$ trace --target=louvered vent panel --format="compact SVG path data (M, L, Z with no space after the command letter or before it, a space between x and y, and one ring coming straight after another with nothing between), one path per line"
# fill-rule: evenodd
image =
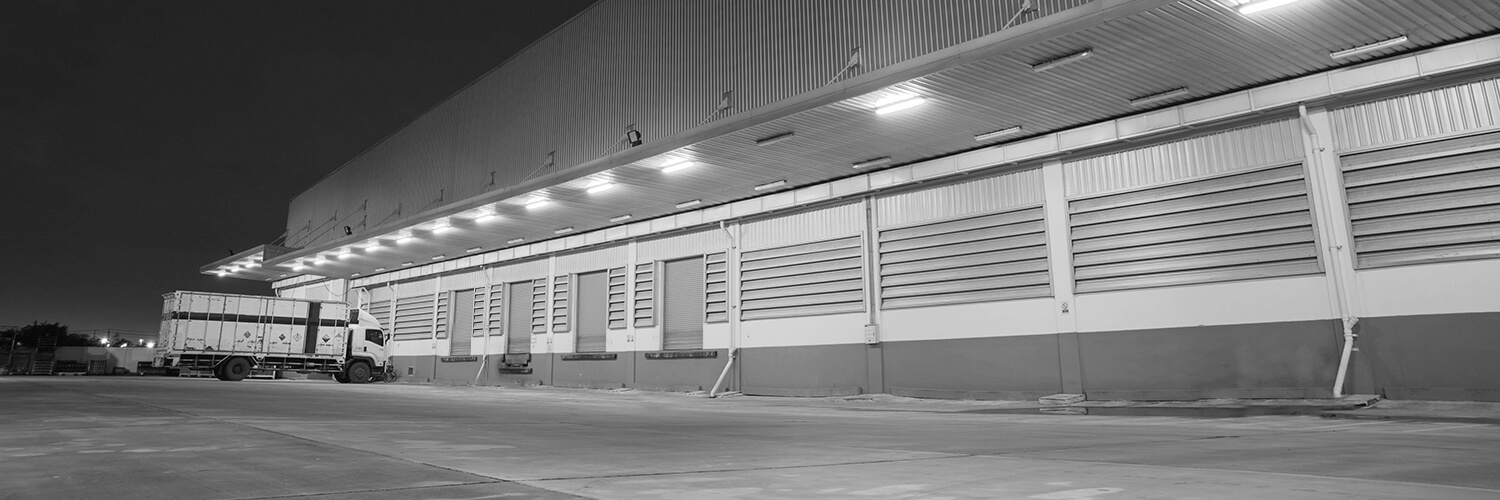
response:
M879 238L882 307L887 309L1043 297L1051 295L1045 222L1042 206L1035 206L1001 213L882 231Z
M570 296L570 275L565 275L555 276L552 294L552 331L558 333L569 331Z
M489 335L503 335L504 331L504 324L505 304L504 300L505 294L504 292L505 284L491 285L487 295L488 304L487 315L488 313L487 326Z
M485 297L486 288L473 288L471 323L471 336L484 336L487 313L486 307L487 301Z
M706 255L705 284L705 323L711 323L728 322L728 265L726 252Z
M547 290L548 286L546 278L541 278L533 281L532 286L531 332L534 334L542 334L547 332L547 305L548 301Z
M1076 289L1080 293L1310 274L1320 273L1303 168L1299 163L1227 176L1071 201L1069 205Z
M1487 134L1445 140L1347 156L1341 160L1358 269L1500 257L1500 131Z
M370 303L367 310L375 319L383 329L390 330L393 326L390 321L391 317L391 300L378 300Z
M419 295L411 297L398 298L395 303L393 330L396 340L426 339L431 338L433 330L434 295Z
M633 296L634 310L634 327L650 327L655 325L655 310L654 263L636 264Z
M436 294L435 303L436 313L435 314L433 330L437 338L447 338L449 332L448 325L450 314L449 307L450 295L447 291Z
M742 253L740 266L741 280L741 320L749 320L857 312L864 311L864 288L861 237L855 236L831 240Z
M609 286L608 309L608 329L622 329L628 326L627 318L627 297L629 292L627 286L627 273L625 267L609 269L608 282Z

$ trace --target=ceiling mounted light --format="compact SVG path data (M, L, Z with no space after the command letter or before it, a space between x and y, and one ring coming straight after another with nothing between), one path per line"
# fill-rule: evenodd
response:
M694 163L685 158L674 157L660 167L663 173L673 173L693 166Z
M1016 126L1008 128L977 135L974 137L976 141L982 142L1018 133L1022 131L1022 126Z
M498 216L494 213L485 213L473 219L474 222L479 223L485 222L493 219Z
M852 164L852 167L856 169L861 169L886 164L892 161L891 157L887 156L883 157L875 158L857 162Z
M402 236L396 239L396 244L404 244L413 241L414 238L410 236Z
M340 249L340 253L337 254L337 258L342 259L348 258L352 255L352 251L348 248Z
M555 234L562 234L570 232L571 232L575 229L572 227L563 227L565 228L561 228L554 231Z
M922 104L926 102L925 98L918 96L901 96L883 99L876 103L876 114L883 115L911 108Z
M515 238L510 240L509 241L508 239L507 244L515 244L520 243L525 241L525 239L523 238Z
M430 258L435 261L444 259L447 256L440 254Z
M440 234L448 231L452 229L452 227L448 225L444 224L445 225L440 225L433 228L431 232L435 234Z
M795 132L787 132L755 140L755 145L760 146L767 146L794 138L795 136Z
M327 263L328 262L325 258L320 257L313 260L312 264L315 265L322 265Z
M482 250L482 247L473 247L465 250L466 253L471 253L478 252Z
M387 268L383 267L378 267L373 271L378 272L383 272L387 270Z
M407 261L400 264L402 265L400 266L407 267L414 265L414 261Z
M766 190L784 186L788 183L785 179L772 182L755 186L753 189L757 191Z
M303 270L307 267L303 265L299 263L300 264L295 264L292 268L293 271L299 271Z
M1241 4L1238 8L1239 14L1247 15L1266 10L1293 3L1300 0L1261 0L1259 1L1251 1Z
M361 276L361 273L356 272L351 274L351 277L357 277Z
M701 203L701 199L696 199L687 201L676 204L676 208L686 208L697 205Z
M217 272L217 276L222 277L226 276L226 272L222 270L221 270Z
M591 187L587 188L587 193L597 193L605 191L615 187L615 184L606 182L604 183L598 184Z
M1409 38L1404 35L1397 37L1365 45L1344 50L1330 53L1331 59L1341 59L1407 43Z
M620 215L609 219L610 222L621 222L632 218L632 214L623 214L625 215Z
M1031 68L1034 72L1039 73L1087 58L1093 55L1092 49L1087 49L1064 56L1039 63L1031 66Z
M544 199L534 199L528 203L524 206L528 209L534 209L542 207L550 203L550 200Z
M260 263L258 262L252 262L245 265L246 269L256 268L260 267Z
M1129 104L1136 107L1145 106L1190 93L1189 87L1182 87L1173 89L1135 99L1130 100Z

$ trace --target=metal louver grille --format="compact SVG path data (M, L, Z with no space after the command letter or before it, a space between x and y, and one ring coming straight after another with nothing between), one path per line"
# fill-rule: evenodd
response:
M488 313L487 328L490 335L503 335L505 331L504 319L505 315L504 289L505 284L490 286L487 298L488 302Z
M554 277L552 296L552 331L560 333L569 331L570 295L570 275L562 275Z
M728 321L728 284L727 280L728 272L727 253L721 252L705 256L706 269L705 282L705 323L719 323Z
M531 332L534 334L542 334L547 332L547 305L548 301L547 290L547 278L532 280L532 291Z
M608 284L608 329L624 329L627 325L627 298L626 267L609 269Z
M471 323L471 336L483 336L485 333L486 315L486 308L487 300L485 296L486 289L482 287L473 289Z
M1500 131L1487 134L1452 139L1346 156L1341 160L1358 269L1473 259L1500 258Z
M529 353L532 333L532 281L524 281L509 284L509 295L507 311L508 317L506 333L506 353L515 354Z
M419 295L419 296L400 298L396 299L394 315L394 321L392 327L396 340L426 339L431 337L433 328L434 295Z
M882 231L879 237L882 309L1043 297L1051 295L1045 222L1042 206L968 218Z
M740 266L741 286L741 320L749 320L855 312L864 311L863 262L861 236L843 238L743 253Z
M664 262L663 297L664 305L663 318L663 348L668 350L681 349L698 349L702 347L704 280L704 261L702 257Z
M1076 290L1080 293L1321 273L1317 253L1303 166L1298 163L1202 180L1071 201L1069 207Z
M390 321L391 317L391 301L387 300L370 302L367 311L372 315L382 328L390 330L393 326Z
M606 350L606 328L608 301L608 278L605 271L577 275L576 303L577 319L577 352L602 352Z
M655 325L655 302L654 263L638 264L635 268L635 277L633 297L634 303L634 327L650 327Z
M448 325L450 320L449 302L450 296L450 292L439 292L435 299L435 307L434 330L436 338L447 338L449 333Z

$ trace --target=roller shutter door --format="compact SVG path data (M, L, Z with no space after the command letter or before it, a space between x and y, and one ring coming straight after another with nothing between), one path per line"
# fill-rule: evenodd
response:
M1500 131L1487 134L1443 140L1345 156L1340 160L1358 269L1500 257Z
M882 309L1044 297L1051 296L1046 230L1041 206L1000 213L882 231L879 237Z
M452 330L450 341L450 356L466 356L471 354L474 306L474 290L453 291L452 324Z
M1299 163L1200 180L1069 201L1075 284L1079 293L1312 274L1322 272L1318 258L1303 165Z
M529 353L531 340L533 303L532 298L532 281L523 281L510 284L509 288L507 314L507 353L512 354Z
M665 262L663 275L661 295L664 299L663 322L663 348L668 350L697 349L702 348L702 330L703 326L705 289L704 285L705 267L702 256L688 259Z
M606 327L609 303L609 292L608 277L605 271L577 275L576 301L577 327L577 342L576 351L581 352L602 352L606 350Z

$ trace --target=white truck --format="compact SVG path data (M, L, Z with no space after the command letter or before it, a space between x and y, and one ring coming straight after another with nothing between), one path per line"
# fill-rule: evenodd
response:
M340 302L202 292L179 291L165 294L160 334L153 364L158 367L209 371L222 381L240 381L256 370L280 370L327 373L340 383L366 383L390 372L386 333L369 313Z

